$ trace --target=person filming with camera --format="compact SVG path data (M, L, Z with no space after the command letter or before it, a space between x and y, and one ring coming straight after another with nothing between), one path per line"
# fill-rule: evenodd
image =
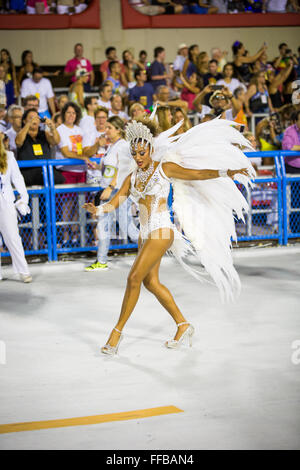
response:
M60 137L53 122L47 118L40 118L35 108L26 110L22 119L22 128L16 136L15 140L17 148L17 160L26 160L47 159L51 158L51 152L50 148L56 145L60 142ZM43 179L42 170L39 166L39 168L30 168L22 169L22 173L24 177L26 186L39 185L44 185ZM55 174L55 180L56 184L63 183L63 179L60 173ZM45 130L41 129L41 123L45 124Z
M233 120L241 109L243 105L241 101L234 96L228 88L222 85L207 85L197 96L193 103L197 110L198 105L204 103L206 104L207 100L212 109L211 112L216 116L220 116L224 119Z

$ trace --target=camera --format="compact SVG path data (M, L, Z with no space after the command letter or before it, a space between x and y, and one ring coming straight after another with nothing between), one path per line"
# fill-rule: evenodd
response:
M214 91L218 90L222 90L223 89L223 85L211 85L211 89Z

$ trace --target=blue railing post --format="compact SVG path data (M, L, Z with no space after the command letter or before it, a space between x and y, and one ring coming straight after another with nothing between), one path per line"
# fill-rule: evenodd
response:
M43 171L43 176L45 189L46 215L46 225L47 223L46 229L47 233L48 249L48 260L51 261L53 260L52 251L53 248L51 228L51 218L50 197L50 192L48 176L48 165L43 165L42 169Z
M283 218L284 220L283 214L282 193L282 178L280 160L280 151L278 155L274 157L275 169L277 177L279 178L277 186L278 209L278 233L279 237L278 241L281 246L283 243Z
M288 224L287 204L286 189L287 191L286 174L285 165L283 152L279 152L280 156L281 176L282 199L283 203L283 244L287 246L288 240L287 228Z
M283 212L283 243L287 246L289 238L300 238L300 231L296 232L291 232L293 231L288 229L290 223L291 226L291 213L293 212L292 207L288 208L288 202L287 198L288 190L288 186L290 186L291 195L290 206L292 205L293 196L292 195L293 188L292 187L292 183L298 182L299 186L299 207L295 207L295 212L300 212L300 168L299 170L299 174L295 174L292 176L287 176L285 166L285 157L300 157L300 151L289 151L283 150L279 152L280 158L281 169L282 177L281 175L282 184Z
M53 261L57 261L57 238L56 215L56 208L55 189L55 185L53 169L53 165L51 165L49 161L47 166L48 170L50 186L50 206L49 204L50 210L51 229L52 239L52 259Z

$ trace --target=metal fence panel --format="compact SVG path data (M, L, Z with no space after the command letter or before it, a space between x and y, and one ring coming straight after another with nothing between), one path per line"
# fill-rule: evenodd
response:
M97 220L93 220L90 215L82 207L85 202L93 202L96 194L101 188L96 185L91 185L79 183L75 186L66 184L62 185L54 185L53 168L58 162L53 160L48 162L50 189L50 198L53 250L52 255L54 260L57 260L58 255L64 253L71 253L91 251L96 251L98 246L97 225ZM110 250L127 249L137 248L137 244L132 242L128 239L122 238L117 222L115 222L110 245ZM63 165L74 165L74 160L63 160Z
M52 244L51 235L50 206L49 189L47 169L47 161L41 161L40 161L18 162L21 169L22 168L42 167L44 186L35 186L28 188L29 200L29 206L31 210L30 214L24 217L20 216L19 225L20 235L22 239L25 255L47 254L49 260L52 260ZM7 256L10 254L6 251L1 256Z
M283 222L283 243L286 245L291 238L300 238L300 168L299 170L299 174L287 174L285 168L285 157L289 156L300 156L300 152L294 152L280 151L280 157L282 172L282 184L283 206L284 219Z
M278 156L278 152L250 152L245 155L252 158L265 158L274 157L274 164L270 176L257 176L254 182L254 187L248 191L241 185L238 185L249 205L249 212L245 217L245 224L240 221L236 221L236 226L238 241L245 241L269 239L277 239L279 244L282 244L283 237L282 218L282 203L281 180L281 175L280 164Z

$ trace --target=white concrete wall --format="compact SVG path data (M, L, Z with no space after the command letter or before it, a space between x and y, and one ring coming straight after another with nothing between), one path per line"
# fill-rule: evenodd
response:
M21 53L25 48L34 51L34 59L41 65L47 65L63 64L73 55L73 47L76 42L83 42L85 50L85 56L95 63L101 62L105 57L104 51L106 47L113 45L117 48L119 57L124 49L130 49L137 55L140 49L148 50L150 60L152 57L152 51L155 46L162 45L166 48L168 61L172 61L176 54L177 45L185 41L189 45L194 43L199 44L201 50L209 51L213 47L218 46L230 52L229 57L231 59L231 44L237 39L243 42L248 50L253 54L265 40L269 48L268 52L270 60L277 55L277 47L280 42L287 42L295 52L299 45L300 27L249 28L171 29L122 30L121 9L119 0L101 0L101 30L76 29L66 30L41 30L29 31L25 30L5 31L0 31L0 46L10 50L16 65L20 64Z

